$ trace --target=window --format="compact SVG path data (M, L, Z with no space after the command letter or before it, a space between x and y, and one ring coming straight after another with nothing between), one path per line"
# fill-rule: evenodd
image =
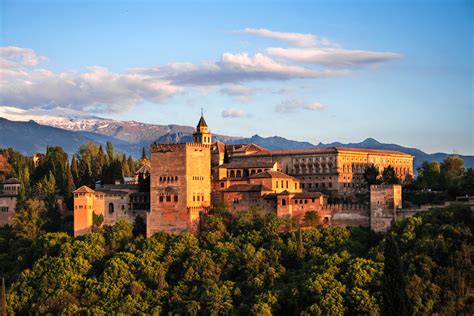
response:
M9 207L5 206L1 206L3 207L0 207L1 212L5 213L9 211Z
M222 187L220 188L224 188L224 183L222 181L220 186Z
M289 184L287 179L286 184L286 188L288 188L288 184Z
M113 203L109 203L108 209L109 211L109 213L114 213L114 204Z
M307 204L308 202L308 200L304 200L304 203Z
M167 195L169 196L166 196L166 202L171 202L171 196Z
M125 210L125 206L123 205L121 205L121 209L124 210Z
M178 202L178 196L174 196L174 202Z

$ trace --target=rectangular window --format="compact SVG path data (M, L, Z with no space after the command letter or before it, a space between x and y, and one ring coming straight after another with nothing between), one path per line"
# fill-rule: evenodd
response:
M174 202L178 202L178 196L174 196Z
M159 198L159 202L163 202L163 196L160 196Z
M166 196L166 202L171 202L171 196L167 195L169 196Z

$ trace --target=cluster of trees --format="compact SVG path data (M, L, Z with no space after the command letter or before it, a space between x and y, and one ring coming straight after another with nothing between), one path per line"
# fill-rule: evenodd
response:
M100 180L102 184L113 184L117 181L122 182L124 178L133 176L137 167L137 162L131 156L127 156L114 151L112 143L107 142L105 152L102 147L94 143L89 143L81 145L77 153L73 156L71 164L71 169L74 180L77 187L84 185L93 187L96 181ZM142 160L147 158L143 148Z
M94 143L82 144L70 162L67 154L60 146L48 147L44 155L40 155L38 165L33 167L29 157L23 155L10 148L0 150L0 154L4 157L12 168L10 176L18 178L21 183L16 212L13 220L15 229L28 238L36 238L41 231L54 232L67 229L71 224L72 218L61 218L60 206L58 203L62 198L67 208L72 209L73 205L73 191L82 185L87 185L93 188L96 181L100 181L104 184L112 184L118 181L123 181L123 177L132 177L140 162L115 151L111 143L108 142L105 153L102 147ZM143 150L142 160L146 160L145 150Z
M315 227L305 230L287 230L288 221L250 211L234 215L224 211L213 210L203 221L202 230L198 236L188 234L172 235L161 233L147 239L135 232L130 224L120 222L111 227L107 226L83 237L73 238L64 233L45 233L33 240L25 239L7 228L0 230L0 271L7 279L7 302L9 312L23 314L89 313L94 314L256 314L309 315L378 314L391 315L422 314L473 314L472 305L469 301L473 271L471 260L472 250L472 220L468 208L457 205L446 209L439 209L420 214L396 225L391 232L382 237L362 228Z
M463 159L456 155L452 155L445 159L441 164L435 161L431 162L424 162L417 170L419 175L413 185L415 189L423 190L446 191L455 196L466 195L474 195L474 170L470 168L464 168L464 163Z
M367 166L364 171L364 179L367 185L386 184L400 184L400 180L397 175L395 170L390 164L383 170L381 175L376 166L372 164Z

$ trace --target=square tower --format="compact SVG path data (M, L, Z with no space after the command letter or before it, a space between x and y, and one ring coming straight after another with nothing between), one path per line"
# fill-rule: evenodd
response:
M150 212L147 217L147 238L159 231L164 231L170 233L193 232L197 231L201 212L207 211L211 204L210 145L195 143L188 143L184 144L152 144L150 148L151 152L150 201Z
M402 190L401 185L370 185L370 213L371 229L378 232L383 232L388 230L392 224L397 221L397 211L401 210L402 206Z

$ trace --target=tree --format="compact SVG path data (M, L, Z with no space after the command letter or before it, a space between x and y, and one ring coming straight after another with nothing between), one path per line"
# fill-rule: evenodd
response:
M46 211L45 205L42 201L34 199L29 199L25 201L24 206L17 210L14 215L13 220L13 224L16 234L21 237L27 239L31 240L35 240L41 233L41 229L44 223L43 216Z
M131 176L134 176L136 170L135 169L135 163L132 157L129 155L127 162L128 163L128 167L130 171Z
M113 146L111 142L107 142L106 145L107 156L108 162L109 165L113 163L114 159L114 150Z
M126 177L130 177L131 175L130 169L128 163L127 158L125 154L123 154L122 157L121 166L123 171L123 175Z
M100 228L102 225L104 221L104 217L103 214L98 214L98 215L94 212L92 212L93 228L94 229Z
M85 160L80 160L79 167L79 186L85 185L91 187L94 185L94 181L93 181L89 165Z
M385 184L399 184L399 180L395 170L391 165L389 165L383 170L382 175L382 182Z
M122 165L120 161L118 159L114 161L113 166L114 167L113 172L113 182L114 184L117 180L118 181L122 183L124 179L124 174L122 169Z
M406 286L404 276L398 245L392 233L388 233L385 240L384 253L384 271L382 288L383 302L383 315L394 316L403 315L408 315L409 313L408 303L405 290L406 290Z
M364 179L368 186L370 187L370 185L380 184L379 176L379 172L377 168L374 164L373 164L366 166L366 167L364 171Z
M146 234L146 224L142 216L139 215L135 217L135 218L133 226L133 234L134 236L138 236L140 235L145 236Z
M147 161L148 159L146 154L146 150L144 146L142 149L141 161L144 162L142 161Z
M100 174L101 175L103 170L107 165L107 158L103 150L102 146L100 146L98 152L96 159L96 171L97 169L96 179L100 178Z
M303 221L304 221L305 226L315 227L319 225L320 219L320 218L319 214L315 211L309 211L305 213Z
M302 260L304 258L305 254L303 241L302 237L301 226L298 231L297 251L297 255L298 259Z
M74 183L76 187L79 186L80 183L79 170L76 157L74 154L71 163L71 172Z
M1 305L1 314L2 316L7 315L7 308L6 295L5 280L6 279L2 278L2 282Z
M417 184L419 188L426 189L431 189L436 190L440 189L440 179L441 167L439 163L435 161L429 162L425 161L418 169L418 173Z

